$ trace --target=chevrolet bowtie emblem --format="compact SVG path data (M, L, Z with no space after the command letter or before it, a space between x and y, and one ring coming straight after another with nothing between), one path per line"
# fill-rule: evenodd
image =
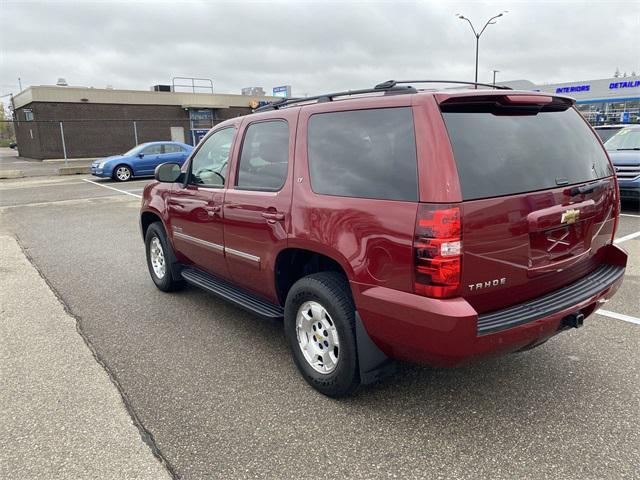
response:
M571 209L562 213L561 219L561 223L564 224L572 224L576 222L579 218L580 212L578 209Z

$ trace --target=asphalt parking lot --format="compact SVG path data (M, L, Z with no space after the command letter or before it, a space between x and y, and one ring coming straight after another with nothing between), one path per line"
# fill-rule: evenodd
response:
M395 377L365 389L353 398L337 401L323 397L306 385L291 362L279 323L266 322L192 287L175 294L161 294L149 279L138 224L139 195L148 179L123 184L79 176L75 177L38 177L0 181L0 234L13 236L77 320L79 329L119 387L129 408L175 478L384 478L601 479L640 478L640 213L637 206L625 204L617 236L630 256L625 280L616 297L605 306L605 315L590 316L584 328L563 333L537 349L449 371L401 364Z

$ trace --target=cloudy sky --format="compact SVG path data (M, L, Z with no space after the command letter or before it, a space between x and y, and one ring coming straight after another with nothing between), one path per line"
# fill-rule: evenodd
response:
M213 78L216 92L238 92L244 86L261 86L268 90L277 85L290 84L298 95L334 90L366 87L390 78L437 78L473 80L475 39L467 23L454 16L461 12L481 27L488 18L506 9L510 12L488 27L481 39L479 81L490 81L492 68L499 70L498 80L528 79L534 82L557 82L610 77L616 69L640 72L640 0L612 1L501 1L335 2L321 1L271 2L159 1L58 1L0 0L0 94L18 91L18 76L24 85L54 84L59 77L65 77L70 85L142 89L158 83L170 83L173 76Z

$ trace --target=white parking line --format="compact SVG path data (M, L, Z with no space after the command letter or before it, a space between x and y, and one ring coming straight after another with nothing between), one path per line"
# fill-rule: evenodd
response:
M618 244L632 239L640 236L640 231L633 233L620 238L614 240L614 243Z
M620 216L624 216L631 217L640 218L640 215L629 214L621 213Z
M88 179L83 179L83 181L105 188L119 192L125 194L138 198L142 198L142 196L131 192L119 189L106 185L104 185Z
M635 317L627 315L600 309L596 313L604 316L636 324L640 325L640 318Z

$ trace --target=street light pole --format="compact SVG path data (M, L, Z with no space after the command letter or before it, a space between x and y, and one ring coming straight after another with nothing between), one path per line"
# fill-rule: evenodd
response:
M480 36L478 34L476 37L476 45L475 66L475 80L474 80L476 84L475 87L477 90L478 74L478 70L479 50L479 40Z
M466 17L460 14L455 14L459 19L464 20L468 22L476 39L476 45L475 68L475 87L477 90L478 74L478 69L479 47L479 41L481 36L487 27L488 25L495 24L495 20L500 17L509 12L508 11L504 11L490 18L479 32L477 32L472 22Z

